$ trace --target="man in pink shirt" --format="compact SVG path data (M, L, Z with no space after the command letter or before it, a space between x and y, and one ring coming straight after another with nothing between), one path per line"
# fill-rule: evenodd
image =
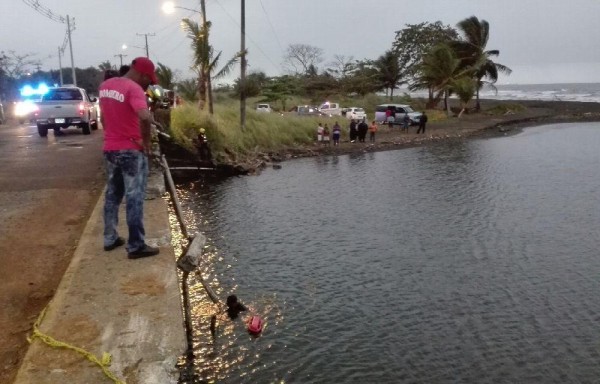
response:
M151 154L151 129L152 115L148 108L145 93L146 87L157 82L154 64L148 58L139 57L134 59L128 72L122 77L114 77L103 82L99 88L99 96L101 112L101 121L104 131L104 157L107 176L107 187L105 195L104 216L104 250L109 251L125 244L125 239L119 236L117 230L119 206L125 196L126 202L126 216L128 228L127 250L129 259L134 259L157 255L160 249L147 245L144 240L143 207L148 171L148 159Z

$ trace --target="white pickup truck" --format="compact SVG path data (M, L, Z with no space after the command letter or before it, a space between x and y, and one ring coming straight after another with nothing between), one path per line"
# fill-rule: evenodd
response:
M98 116L95 104L95 98L90 98L84 89L76 87L57 87L49 89L47 93L43 95L41 101L37 103L38 107L34 114L34 118L37 126L40 137L46 137L49 129L54 129L56 135L60 133L60 129L72 126L76 126L82 129L82 133L87 135L98 128Z

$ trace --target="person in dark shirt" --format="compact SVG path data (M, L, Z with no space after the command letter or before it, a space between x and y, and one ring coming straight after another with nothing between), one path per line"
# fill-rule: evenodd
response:
M428 118L425 112L426 111L423 111L419 123L419 127L416 133L419 134L422 129L422 133L425 134L426 123L427 123Z
M226 302L227 306L227 313L230 319L234 320L238 317L239 313L239 312L246 311L247 309L243 304L239 302L236 295L229 295Z
M365 142L366 135L368 130L368 125L365 118L363 118L361 122L358 125L358 136L359 142Z

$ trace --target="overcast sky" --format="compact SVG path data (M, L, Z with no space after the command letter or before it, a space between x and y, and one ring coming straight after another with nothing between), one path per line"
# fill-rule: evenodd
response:
M409 24L440 21L447 25L455 26L461 20L473 15L490 23L489 49L499 49L501 54L496 61L514 69L511 76L501 76L499 84L565 83L570 82L600 82L600 0L506 0L502 1L470 0L246 0L246 29L249 71L261 70L270 75L283 74L282 63L286 48L291 44L301 43L323 48L325 63L330 62L335 54L352 56L356 59L375 59L391 46L397 31ZM166 15L161 10L162 0L39 0L40 5L58 15L74 17L76 28L72 36L75 66L80 67L96 66L107 60L119 66L119 54L125 54L124 63L144 54L144 37L137 34L154 33L148 39L150 58L178 71L180 79L191 77L189 69L191 58L189 40L178 23L182 17L199 18L198 14L179 9L174 14ZM34 54L45 70L58 68L58 48L63 42L67 26L51 20L30 7L27 0L0 0L0 51L14 50L19 54ZM240 0L206 0L207 16L212 23L211 42L216 51L223 51L221 64L240 50ZM199 9L199 0L177 0L177 4L183 7ZM70 66L68 48L62 66Z

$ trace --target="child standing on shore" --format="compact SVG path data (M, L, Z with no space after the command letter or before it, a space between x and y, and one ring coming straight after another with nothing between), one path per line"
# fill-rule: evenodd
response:
M375 134L377 131L377 125L375 120L374 119L369 127L370 141L372 143L376 142L375 141Z
M326 123L323 129L323 144L328 145L330 145L330 134L329 129L327 124Z
M324 129L321 123L318 124L317 133L317 141L320 145L322 143L323 139L323 131Z

